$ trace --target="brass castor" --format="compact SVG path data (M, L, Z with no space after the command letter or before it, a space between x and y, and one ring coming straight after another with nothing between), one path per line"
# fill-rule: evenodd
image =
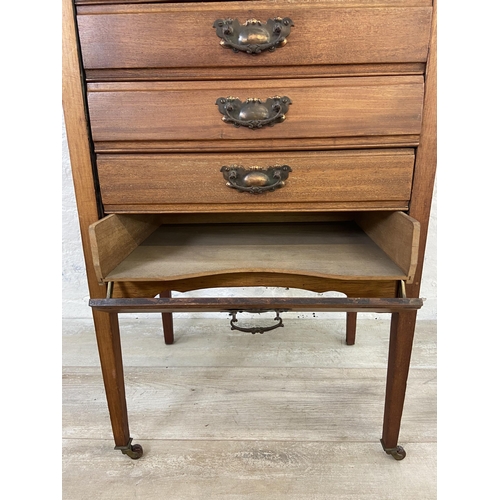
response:
M131 442L132 442L132 438L130 438L128 443L127 446L119 447L121 446L117 446L116 445L115 450L120 450L124 454L128 455L130 458L135 460L141 458L143 455L143 449L141 445L140 444L136 444L132 445Z
M404 459L406 456L406 452L402 446L397 446L394 448L385 448L383 444L382 442L382 444L385 452L393 457L394 459L399 461Z
M139 444L135 444L131 446L130 452L126 454L132 459L138 459L142 457L143 455L143 449L141 445Z

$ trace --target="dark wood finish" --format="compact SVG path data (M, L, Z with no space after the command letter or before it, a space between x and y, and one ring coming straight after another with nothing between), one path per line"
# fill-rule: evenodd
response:
M146 3L150 4L159 3L184 3L197 2L201 0L197 0L180 0L75 0L75 5L99 5L122 4L142 4ZM222 0L218 0L203 0L204 2L221 1ZM233 1L231 0L223 0L222 1ZM239 0L244 1L246 0Z
M323 204L377 202L393 202L392 207L407 206L410 197L414 160L413 150L397 150L389 150L341 152L255 154L239 153L216 155L99 155L97 160L102 199L106 212L129 210L134 211L134 205L145 207L151 204L155 211L186 210L186 205L191 205L194 198L198 205L207 204L206 210L211 210L215 204L217 210L237 210L242 211L256 207L265 211L269 202L275 205L286 204L307 203L311 205L310 209L321 209ZM260 195L243 194L227 186L221 171L221 166L241 165L246 167L259 166L289 165L292 170L283 187Z
M250 274L232 273L220 275L206 276L189 279L164 282L160 281L156 282L114 282L113 298L154 297L169 286L173 290L181 292L211 288L248 287L260 286L265 287L280 287L285 289L284 296L288 288L313 291L319 293L334 291L343 293L347 296L372 298L379 297L397 297L398 281L385 281L363 280L356 281L336 280L306 276L289 275L276 273L262 273L254 272Z
M286 204L278 203L255 204L251 205L238 204L233 206L220 204L216 205L212 205L193 203L183 205L179 204L169 204L155 205L151 204L139 205L116 205L110 204L105 207L107 214L153 214L178 213L182 214L191 213L202 213L209 209L214 213L226 214L228 209L232 209L233 213L246 213L249 209L253 212L259 212L268 213L270 210L276 213L281 212L287 215L291 215L294 213L304 213L308 211L325 210L329 210L338 212L353 211L358 211L363 212L377 210L391 211L398 210L406 211L408 208L408 203L403 201L399 202L391 201L369 201L365 202L339 202L301 203L291 202Z
M78 7L78 22L85 68L138 68L189 67L212 68L238 66L264 66L273 69L278 66L297 66L314 63L319 65L334 64L424 62L427 56L431 14L431 7L416 7L394 8L389 7L333 8L326 4L315 4L313 14L310 4L280 5L268 6L266 2L228 2L215 4L113 5ZM264 23L277 16L291 18L295 24L285 46L273 52L263 52L255 57L222 47L212 25L217 19L234 18L242 23L251 18L257 18Z
M408 296L418 296L420 292L421 280L423 268L424 257L432 199L433 189L437 163L437 47L437 23L436 14L437 8L435 4L432 26L432 32L429 57L426 73L426 87L424 105L421 143L416 152L415 174L412 191L412 200L409 212L410 215L420 221L421 225L418 263L415 274L413 284L407 288Z
M96 69L88 69L86 73L87 81L91 82L116 81L148 81L167 80L171 81L182 80L194 81L199 80L243 80L268 78L269 69L265 67L231 66L233 67L221 67L214 71L204 71L200 68L183 67L179 68ZM423 75L425 71L425 63L402 63L386 64L361 64L310 66L305 65L301 66L280 67L280 72L273 75L273 79L296 78L319 78L324 77L363 76Z
M420 309L424 302L420 299L386 298L295 298L225 298L146 298L124 299L91 299L89 305L96 310L114 313L125 312L131 313L198 312L243 311L276 310L310 312L345 311L350 312L367 312L390 313L397 311L411 311Z
M124 377L122 359L118 318L117 314L113 312L106 314L93 311L98 349L112 429L116 446L126 446L130 438L125 391Z
M213 211L195 214L188 212L158 214L156 217L160 220L162 224L200 224L249 223L276 223L309 222L336 222L353 220L355 212L303 212L291 213L287 212L283 213L272 211L273 212L248 211L241 213L236 213L234 210L230 212L214 213Z
M413 341L416 317L416 311L394 313L391 318L390 344L389 349L385 404L382 443L384 449L393 449L397 447L403 409Z
M346 315L346 345L354 345L355 343L356 332L357 314L356 312L348 312Z
M220 148L226 148L232 140L284 139L382 135L411 135L420 133L424 86L422 76L397 76L391 77L367 77L322 79L266 80L214 82L141 82L93 83L88 85L88 101L94 141L152 141L171 140L175 141L210 140L220 144ZM292 104L283 123L255 130L224 123L215 103L219 97L238 96L243 100L249 98L266 98L284 94L292 99Z
M93 267L88 226L99 219L100 211L96 198L89 133L78 54L75 49L77 42L71 0L63 0L63 90L62 94L69 152L71 161L74 186L80 226L84 258L87 269ZM118 315L93 311L93 318L111 425L116 446L127 446L130 437L128 423L118 322ZM99 286L95 273L86 273L90 296L94 298L105 297L107 292L104 286Z
M419 135L411 134L409 135L375 136L365 137L341 137L298 139L263 139L256 135L253 141L235 139L223 145L225 151L229 152L254 151L277 151L281 150L292 151L306 151L352 149L402 148L419 146ZM175 141L102 141L94 145L96 153L123 153L145 152L149 153L176 152L207 152L220 152L222 144L217 141L198 140L194 139L188 142Z
M432 0L330 0L329 4L344 6L350 5L355 6L390 6L394 7L415 6L432 6ZM185 0L182 2L179 0L75 0L76 5L118 4L170 3L183 3L197 2L200 0ZM296 2L295 0L277 0L281 4L288 4L301 3L300 1ZM216 1L214 0L204 0L207 1ZM224 1L233 1L231 0L221 0Z
M171 312L161 313L162 320L162 324L164 333L164 338L165 344L170 345L174 343L173 317ZM167 298L167 299L171 298L171 294L170 290L165 290L160 293L160 298Z
M137 0L76 0L81 39L77 38L72 0L63 0L63 102L90 296L109 411L116 445L128 446L129 438L117 311L158 311L167 316L175 310L234 310L267 308L347 311L347 342L354 341L356 311L392 312L391 334L382 443L387 452L397 448L417 310L422 304L419 294L436 162L436 3L429 0L336 0L308 3L292 0L269 2L174 3ZM88 227L103 217L94 154L195 153L200 156L250 152L277 155L297 151L321 158L320 150L417 148L411 194L401 199L354 199L317 202L319 198L267 203L248 202L255 217L282 222L309 215L321 221L326 212L409 209L409 215L421 224L417 261L412 261L414 284L407 287L408 299L396 299L397 280L343 280L251 270L153 282L126 280L115 285L115 299L104 299L105 291L94 272ZM284 8L296 24L285 47L253 58L221 48L211 22L230 13L232 18L271 17ZM264 130L237 129L222 122L214 100L227 95L266 98L277 94L289 96L293 101L285 122ZM207 202L209 195L200 201L200 191L190 199L138 203L136 198L115 192L123 200L105 205L107 210L166 212L161 218L197 217L190 222L204 223L228 216L234 222L248 220L247 207L236 208L239 204ZM349 299L300 298L262 299L193 299L151 298L167 290L185 291L200 288L255 285L304 288L315 291L337 290L349 295ZM177 187L188 184L168 172L167 179ZM111 260L113 235L102 248ZM190 36L192 22L200 23L195 37ZM87 66L81 70L80 46ZM352 172L359 170L360 155ZM207 49L215 39L216 49ZM334 192L333 177L328 179Z
M89 225L97 221L100 216L96 198L91 146L84 97L78 52L75 48L77 44L77 37L75 29L73 9L71 0L63 0L63 33L62 90L62 96L68 147L70 156L77 209L79 216L79 221L85 264L87 269L93 268L93 261L90 249ZM104 297L106 293L104 287L100 287L93 273L87 273L87 281L91 296Z

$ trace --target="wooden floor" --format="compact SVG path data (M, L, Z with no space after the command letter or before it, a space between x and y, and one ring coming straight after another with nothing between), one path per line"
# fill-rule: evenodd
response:
M93 499L278 499L429 500L436 499L436 322L418 321L400 440L408 455L400 463L384 453L378 440L381 435L389 329L388 314L377 320L358 319L357 345L345 346L344 321L318 317L306 320L284 314L285 327L262 335L231 331L224 315L217 319L175 319L176 343L167 347L163 342L160 319L121 315L122 340L131 435L144 447L144 457L134 461L114 449L91 321L65 320L63 328L63 496L64 500Z

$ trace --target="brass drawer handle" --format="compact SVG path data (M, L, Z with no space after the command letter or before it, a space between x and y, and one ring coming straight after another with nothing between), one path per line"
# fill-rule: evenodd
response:
M236 317L238 311L231 311L230 313L232 317L230 321L231 330L236 330L244 332L248 332L253 334L258 333L262 334L265 332L273 330L279 327L284 327L283 321L280 316L280 312L284 312L286 310L275 310L276 314L275 321L278 321L278 323L269 327L253 327L247 328L243 327L239 327L234 324L238 322L238 320ZM259 313L264 312L268 311L261 311L255 310L257 311L250 311ZM238 312L243 312L242 310Z
M235 127L244 126L251 129L261 128L267 125L272 126L276 123L282 123L285 119L285 114L292 102L287 96L277 96L267 99L264 103L261 99L255 98L249 98L242 102L239 98L230 96L226 98L222 97L217 99L216 103L222 116L222 120L228 123L233 123Z
M288 165L278 165L265 168L261 167L251 167L247 168L236 165L230 166L223 166L221 170L227 186L236 189L241 192L247 192L253 194L260 194L268 191L272 191L285 185L285 181L292 170Z
M265 51L273 51L277 48L286 44L286 37L290 34L291 28L294 25L291 19L287 17L283 18L277 17L268 20L265 24L256 19L249 19L242 26L237 19L217 19L212 26L216 29L216 33L221 39L220 44L225 47L230 48L235 52L244 52L255 55Z

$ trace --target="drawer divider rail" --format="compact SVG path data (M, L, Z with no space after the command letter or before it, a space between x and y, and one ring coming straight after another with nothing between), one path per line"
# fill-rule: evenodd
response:
M230 312L237 311L254 312L275 311L286 312L290 311L313 312L330 312L334 311L347 312L366 312L389 313L417 310L422 307L424 301L420 298L297 298L255 298L118 298L90 299L89 305L95 310L111 313L151 313L184 312Z

